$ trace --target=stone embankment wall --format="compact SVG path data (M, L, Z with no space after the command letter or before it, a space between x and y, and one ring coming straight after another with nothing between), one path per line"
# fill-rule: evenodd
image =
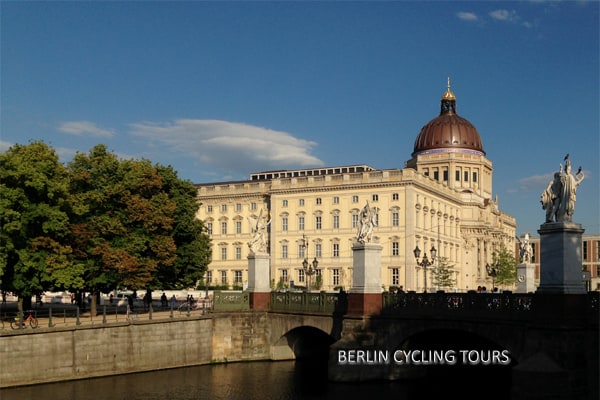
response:
M221 362L269 359L270 348L267 333L267 316L263 313L214 314L210 316L180 320L141 321L131 324L125 323L88 327L26 329L22 331L2 331L0 338L0 387L17 386L173 368Z

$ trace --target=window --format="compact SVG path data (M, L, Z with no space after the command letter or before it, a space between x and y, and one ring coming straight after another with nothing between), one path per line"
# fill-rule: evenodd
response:
M301 268L298 272L298 281L302 283L306 282L305 281L305 271L302 269Z
M316 243L318 244L315 244L315 257L320 258L322 257L322 245L320 243Z
M221 212L225 213L226 211L227 213L227 206L228 205L225 204L221 205Z
M456 182L460 181L460 170L456 170L455 173L455 181L458 181Z
M251 210L256 210L257 208L257 204L254 202L252 202L251 205Z
M399 242L392 242L392 256L399 256Z
M241 260L242 258L242 248L238 246L238 247L235 248L235 259L237 260Z
M423 175L425 176L429 176L429 169L427 168L426 167L423 171Z
M435 170L437 171L434 171L434 180L438 180L439 182L439 171Z
M304 199L299 199L299 204L300 206L304 206Z
M477 182L477 172L473 172L473 182Z
M354 203L358 203L359 201L359 196L355 195L353 196L352 197L352 202Z
M282 247L282 258L287 259L288 257L288 246L287 244L283 244Z
M304 230L305 228L305 221L304 216L299 216L298 221L298 229L300 230Z
M355 214L353 214L352 217L352 228L356 228L358 225L359 216Z
M282 207L288 207L288 200L284 199L282 202Z
M241 284L242 282L242 271L238 270L234 271L234 283L237 284Z
M321 205L322 203L322 199L320 198L316 198L316 203L317 205Z
M227 234L227 222L221 222L221 234Z
M207 205L207 213L212 213L213 210L213 206L211 205Z
M315 229L319 230L322 229L322 217L320 216L316 216L315 219Z
M299 244L298 247L298 258L304 258L305 256L305 246L303 244Z
M392 213L392 226L396 227L399 226L399 212L395 211L393 212Z
M399 283L399 268L392 268L391 271L391 285L397 286Z
M333 199L333 204L339 204L339 198L338 196L334 196Z
M335 229L339 229L339 215L335 214L337 215L333 215L333 228Z
M242 232L242 222L240 221L236 221L236 232L237 234L241 234Z
M596 252L597 260L600 260L600 241L596 241ZM600 274L597 275L600 276Z
M227 260L227 249L226 247L222 247L221 250L221 260Z
M393 193L392 196L392 200L396 201L399 200L399 194L397 193Z
M467 182L469 181L469 175L468 171L465 171L464 174L464 181Z
M288 229L288 217L282 217L282 229L283 231L287 231Z
M227 284L227 271L223 271L225 270L221 271L221 284Z
M240 203L236 203L236 208L235 206L236 212L241 212L242 208L242 204Z
M337 268L332 270L332 285L336 286L339 285L339 268L338 270Z
M448 181L448 172L449 171L445 170L443 172L443 181Z
M208 235L212 235L213 231L213 223L209 222L208 224L207 222L207 231Z
M587 260L588 258L588 243L587 241L583 241L583 254L582 258L583 260Z
M378 194L373 194L372 196L372 200L373 202L377 202L378 200Z
M288 270L286 269L282 269L281 272L281 281L284 282L288 282L289 277L288 276Z
M207 271L206 276L206 285L210 285L212 282L212 271Z
M333 246L333 257L339 257L339 245L338 243L334 243Z

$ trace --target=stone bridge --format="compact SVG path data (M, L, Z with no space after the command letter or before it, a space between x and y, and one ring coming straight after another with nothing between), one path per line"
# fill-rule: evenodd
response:
M496 385L499 377L511 383L510 399L560 398L577 399L598 398L598 319L600 294L574 295L446 293L418 294L414 293L384 294L382 313L367 316L347 314L345 306L345 294L337 294L335 302L324 300L320 311L295 311L287 298L279 311L274 303L268 314L269 338L272 359L321 357L328 360L329 379L333 381L365 381L426 378L436 373L481 374L493 375L492 385Z

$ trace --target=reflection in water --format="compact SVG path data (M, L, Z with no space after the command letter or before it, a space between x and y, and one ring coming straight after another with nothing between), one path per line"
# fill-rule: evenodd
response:
M398 400L419 400L442 396L446 397L456 395L463 399L470 398L508 398L505 391L501 396L495 397L491 394L502 390L502 380L495 379L485 392L474 393L478 376L471 371L462 371L462 376L447 373L451 371L447 369L440 375L433 374L426 380L385 382L353 383L332 383L327 381L327 363L297 361L257 362L218 364L91 379L0 390L0 399L5 400L42 399L55 400L196 400L200 399L223 400L270 400L341 399L362 398L368 400L391 398Z

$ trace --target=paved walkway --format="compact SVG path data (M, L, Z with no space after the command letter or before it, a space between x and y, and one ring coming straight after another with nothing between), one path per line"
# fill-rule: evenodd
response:
M201 316L209 312L209 310L203 310L201 303L197 309L188 311L161 307L159 302L155 302L151 312L143 307L134 308L134 313L131 319L127 319L125 306L110 305L97 307L97 314L93 315L88 309L77 312L77 306L69 304L54 304L44 303L40 305L33 305L32 311L34 316L38 319L38 329L45 328L82 326L95 326L114 323L120 323L166 319L181 319ZM17 302L7 302L0 304L0 333L8 333L5 331L12 331L10 321L17 317ZM30 330L31 328L28 324L23 330ZM29 314L26 310L25 317Z

